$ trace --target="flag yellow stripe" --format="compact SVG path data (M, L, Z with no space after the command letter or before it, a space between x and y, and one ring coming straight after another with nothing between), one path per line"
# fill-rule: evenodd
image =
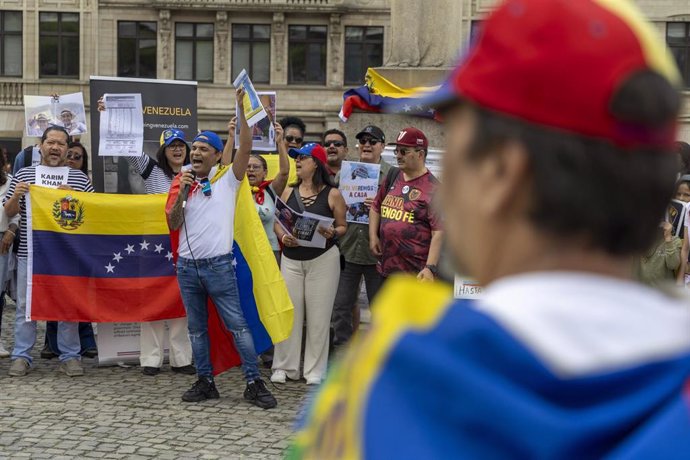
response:
M27 199L31 199L32 229L74 234L123 235L145 235L168 234L165 212L166 194L148 195L123 195L80 192L52 189L32 185ZM81 210L81 221L69 226L60 225L59 211L62 199L79 200L71 202L77 215Z
M368 86L371 93L390 98L417 98L423 96L423 93L432 92L438 89L438 87L422 87L402 88L391 82L379 74L376 70L369 68L367 71L365 78L365 84Z
M413 330L428 330L436 325L448 308L452 299L452 290L448 285L441 283L421 284L415 278L399 277L388 281L372 308L374 314L371 329L365 335L357 337L341 363L331 374L315 401L307 427L296 435L295 441L296 451L305 458L330 458L336 451L339 458L355 459L363 457L362 444L365 427L365 408L371 389L386 359L404 333Z
M644 18L632 1L626 0L592 0L597 4L623 20L630 28L638 39L644 55L649 67L667 78L674 84L679 85L682 80L674 59L667 47L663 45L657 34L649 23Z

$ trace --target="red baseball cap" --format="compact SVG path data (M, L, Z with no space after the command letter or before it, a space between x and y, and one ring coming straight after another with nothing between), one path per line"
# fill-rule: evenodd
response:
M422 131L416 128L412 127L408 127L400 131L397 137L395 142L390 143L387 145L398 145L403 146L416 147L426 149L428 148L428 141L426 137Z
M453 100L464 99L484 108L539 124L594 138L608 139L623 148L644 145L672 145L676 135L677 125L675 120L662 127L632 125L614 117L609 108L617 89L638 71L651 70L665 78L674 86L679 86L681 79L673 58L652 28L630 0L506 0L483 23L476 43L438 91L425 99L425 104L438 106Z

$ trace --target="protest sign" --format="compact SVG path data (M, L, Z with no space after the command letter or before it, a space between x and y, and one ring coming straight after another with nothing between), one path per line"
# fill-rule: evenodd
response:
M25 127L27 136L40 137L49 126L57 126L64 127L70 135L80 135L87 132L86 120L82 93L80 92L55 97L51 96L38 96L24 95L25 117Z
M275 152L276 148L275 133L275 128L274 124L276 119L276 92L257 92L260 102L267 112L267 116L255 124L252 128L252 151L259 151ZM239 148L240 127L237 123L235 130L234 148ZM239 109L236 103L236 113L238 113Z
M483 292L483 286L471 279L457 275L456 274L454 284L454 297L457 299L478 299L482 298Z
M98 152L99 156L139 156L143 150L143 118L141 98L141 94L105 94L103 98L106 111L101 113L100 122L100 140Z
M347 206L346 211L346 218L347 222L369 224L369 209L365 204L365 200L370 199L374 199L378 190L378 186L380 171L380 164L372 164L368 163L343 161L341 168L339 188Z
M279 198L277 198L275 216L282 229L297 239L300 246L305 247L325 248L327 239L318 232L318 228L328 228L333 224L334 219L307 212L300 213L292 209L284 202Z
M681 237L682 235L687 209L686 203L679 200L673 199L667 208L665 219L667 221L672 225L673 229L673 235L676 236Z
M187 140L193 139L197 132L197 82L189 81L160 80L92 76L90 80L90 90L91 120L92 126L100 126L101 111L95 110L98 104L98 99L105 94L140 94L143 114L143 152L154 158L160 145L161 134L165 129L174 128L184 131ZM125 158L119 157L102 157L95 154L92 159L93 185L97 192L120 193L144 193L143 179L137 172L130 168ZM100 129L91 129L91 144L95 150L100 143Z
M98 365L138 364L140 355L140 323L99 323L97 327L96 341L98 352ZM168 335L166 332L163 339L163 348L165 357L169 356L169 342ZM166 330L169 329L166 322Z
M51 188L55 188L67 184L69 172L69 167L50 167L40 165L36 167L35 174L35 184L41 186Z
M248 125L251 127L268 116L268 115L245 69L243 69L233 83L234 88L243 88L245 91L243 102L244 102L244 112Z

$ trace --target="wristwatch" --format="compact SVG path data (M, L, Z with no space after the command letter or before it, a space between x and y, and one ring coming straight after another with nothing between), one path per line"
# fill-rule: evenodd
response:
M428 269L429 269L435 278L438 277L439 272L438 269L437 265L428 264L424 267Z

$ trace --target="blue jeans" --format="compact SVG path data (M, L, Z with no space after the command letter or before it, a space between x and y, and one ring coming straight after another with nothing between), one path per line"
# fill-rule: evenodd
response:
M193 355L199 376L213 377L213 369L210 359L210 345L208 333L208 317L207 302L208 296L212 299L225 326L232 334L242 362L242 369L248 382L260 378L254 342L240 305L240 301L232 254L221 256L205 259L192 260L180 257L177 262L177 274L181 295L187 314L189 332Z
M27 360L31 365L32 361L30 354L36 340L36 321L26 321L27 283L27 258L18 258L17 265L17 300L15 326L15 345L12 354L12 359L22 358ZM61 350L60 361L65 361L71 359L80 359L80 343L77 322L70 322L58 321L58 332L57 336L59 349Z

